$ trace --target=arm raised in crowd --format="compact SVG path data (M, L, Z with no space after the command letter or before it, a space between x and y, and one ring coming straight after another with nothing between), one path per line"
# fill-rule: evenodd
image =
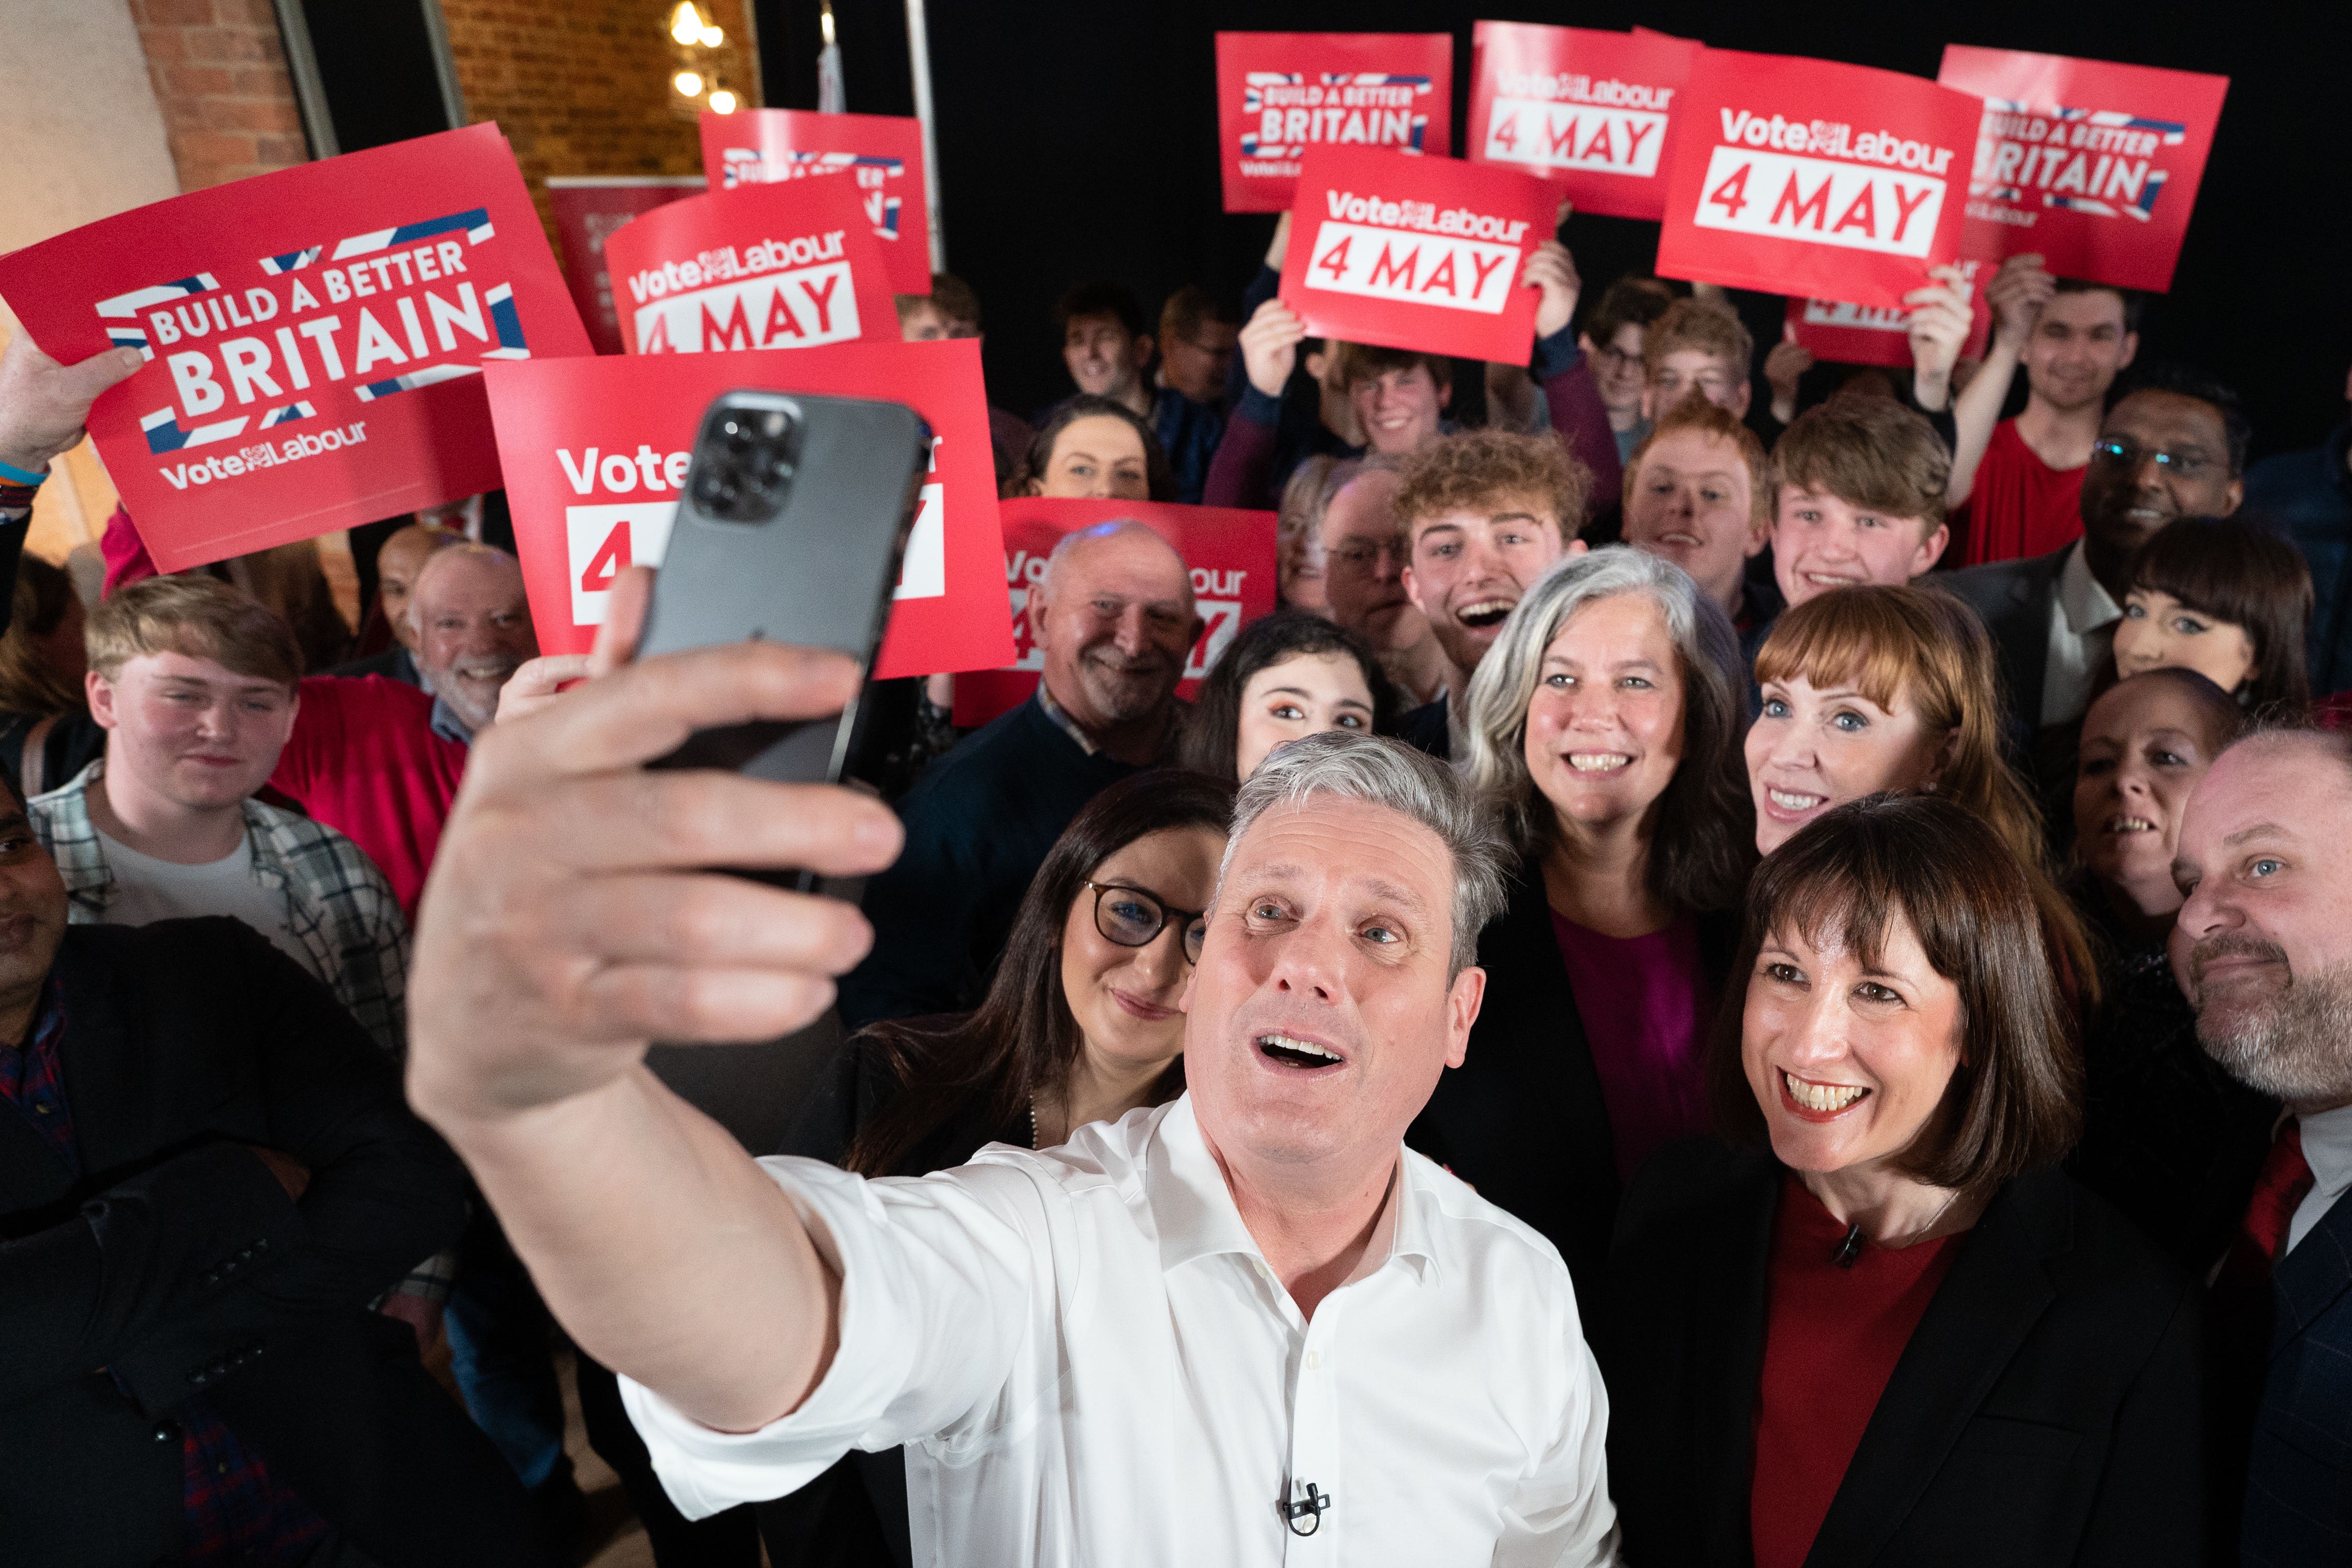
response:
M1307 335L1303 320L1280 299L1267 299L1255 310L1238 337L1245 386L1226 426L1204 482L1202 505L1254 508L1265 506L1284 390L1297 363L1298 346Z
M29 525L34 490L47 472L51 459L72 448L83 438L89 409L99 395L139 370L144 362L136 349L108 350L68 366L60 364L37 348L28 331L18 330L0 354L0 631L5 631L10 616L17 563Z
M1532 374L1544 387L1551 424L1570 454L1592 471L1591 505L1598 510L1616 502L1622 491L1622 466L1615 439L1591 365L1575 339L1572 323L1582 284L1570 251L1557 241L1544 241L1528 259L1522 284L1539 289ZM1568 210L1563 204L1560 216L1564 223Z
M1994 325L1985 362L1953 404L1957 439L1947 496L1948 507L1959 507L1972 493L1976 475L2009 395L2022 353L2044 306L2055 293L2055 279L2043 268L2042 256L2029 253L2009 258L1986 286L1986 300L1994 312Z
M761 1041L801 1028L833 1001L835 979L865 954L871 932L856 908L705 868L722 866L801 867L835 876L869 875L891 862L901 831L888 808L841 787L775 784L726 773L645 771L699 727L835 713L857 690L855 664L833 655L757 642L666 657L619 669L478 740L436 866L410 993L412 1100L464 1155L549 1304L586 1352L713 1428L748 1431L798 1407L822 1376L838 1342L839 1284L791 1201L723 1129L662 1086L643 1065L649 1041ZM650 576L640 569L617 584L606 639L633 641Z

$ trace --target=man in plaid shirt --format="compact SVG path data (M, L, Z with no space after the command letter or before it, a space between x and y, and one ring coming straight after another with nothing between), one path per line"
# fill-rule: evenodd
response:
M347 837L299 814L253 797L268 777L293 722L300 657L282 618L237 588L206 576L150 578L121 589L91 614L90 710L108 732L107 754L68 783L30 803L31 823L67 885L71 922L131 925L204 915L229 916L253 927L326 986L389 1056L402 1055L408 930L385 877ZM430 1342L449 1289L450 1259L436 1256L412 1271L387 1305Z

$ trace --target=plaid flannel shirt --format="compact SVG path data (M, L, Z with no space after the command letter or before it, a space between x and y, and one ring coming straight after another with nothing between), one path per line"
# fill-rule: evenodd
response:
M410 937L396 898L381 870L346 837L315 821L249 798L242 805L256 878L285 899L289 930L310 960L308 966L384 1050L397 1061L404 1053L404 987ZM60 787L29 802L32 826L54 858L69 895L70 922L106 923L118 886L89 813L88 790L104 773L102 758ZM455 1266L447 1255L436 1255L412 1271L398 1291L445 1301Z

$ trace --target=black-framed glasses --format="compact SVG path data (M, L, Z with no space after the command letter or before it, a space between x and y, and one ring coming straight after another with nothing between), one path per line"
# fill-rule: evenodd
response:
M2152 458L2162 471L2186 479L2195 478L2206 470L2215 459L2202 454L2193 452L2177 453L2163 449L2146 450L2134 443L2109 437L2095 442L2093 450L2094 460L2111 466L2137 470L2142 462Z
M1143 889L1087 880L1083 885L1096 893L1095 923L1100 935L1121 947L1144 948L1156 941L1172 921L1181 921L1181 950L1188 965L1197 963L1205 936L1205 911L1179 909Z

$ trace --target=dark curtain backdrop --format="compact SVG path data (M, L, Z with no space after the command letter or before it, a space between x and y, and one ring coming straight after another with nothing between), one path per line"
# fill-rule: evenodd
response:
M2223 120L2171 295L2150 302L2142 353L2189 360L2240 387L2254 420L2258 453L2313 443L2341 417L2352 339L2352 157L2347 157L2348 7L2334 5L2175 5L1996 0L1951 6L1730 5L1693 0L1535 8L1374 1L1182 5L1167 0L930 0L929 27L949 268L976 287L987 318L986 363L993 400L1024 414L1069 390L1049 332L1052 301L1071 281L1108 276L1132 285L1151 311L1176 286L1196 280L1236 300L1270 237L1273 217L1221 214L1215 142L1213 33L1228 30L1453 31L1456 38L1455 148L1462 147L1472 22L1481 16L1613 28L1644 25L1727 47L1821 56L1932 77L1946 42L2021 48L2228 74L2232 79ZM898 0L835 0L850 110L911 114L904 9ZM816 0L758 0L767 98L780 107L815 105ZM1591 290L1654 259L1655 226L1579 216L1566 232Z

